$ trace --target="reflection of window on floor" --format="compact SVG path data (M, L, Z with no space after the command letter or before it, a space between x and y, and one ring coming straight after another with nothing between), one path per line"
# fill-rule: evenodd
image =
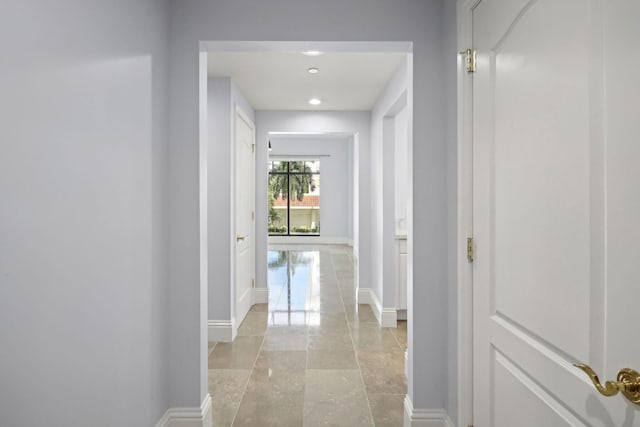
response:
M269 250L268 255L268 269L269 311L270 315L269 324L274 326L297 325L320 325L321 318L319 297L320 293L319 286L319 267L320 263L318 251L277 251Z
M286 160L271 160L269 164L268 211L268 227L269 235L320 235L320 179L319 160Z

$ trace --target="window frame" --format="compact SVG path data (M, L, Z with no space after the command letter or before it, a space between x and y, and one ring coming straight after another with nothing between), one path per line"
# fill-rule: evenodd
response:
M273 233L268 230L268 236L271 237L281 236L288 237L297 236L319 237L321 232L320 221L318 221L318 233L291 233L291 208L290 191L291 175L305 175L307 174L318 177L318 186L320 182L320 158L281 158L275 157L268 160L269 164L267 168L268 172L268 185L271 185L271 176L275 175L286 176L287 180L287 204L286 208L287 224L287 233ZM291 163L295 162L318 162L318 172L291 171ZM276 162L283 162L287 164L287 171L274 171L273 164Z

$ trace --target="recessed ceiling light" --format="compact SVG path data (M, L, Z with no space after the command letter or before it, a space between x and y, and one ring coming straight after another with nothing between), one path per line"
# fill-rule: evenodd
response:
M319 105L323 102L319 99L317 98L313 98L309 100L309 104L316 106L317 105Z
M312 74L316 74L320 71L319 70L318 68L313 67L308 69L308 73Z
M323 53L317 50L310 50L302 52L304 55L311 56L317 56L322 54Z

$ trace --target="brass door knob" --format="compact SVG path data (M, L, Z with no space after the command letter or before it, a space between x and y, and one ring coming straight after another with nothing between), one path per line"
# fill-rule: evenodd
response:
M592 368L585 364L574 364L574 366L580 369L588 375L598 392L605 396L613 396L620 392L630 401L636 405L640 405L640 373L632 369L626 368L621 369L617 376L617 381L606 381L604 387L600 382L597 375Z
M244 241L247 236L243 236L237 235L236 237L236 241Z

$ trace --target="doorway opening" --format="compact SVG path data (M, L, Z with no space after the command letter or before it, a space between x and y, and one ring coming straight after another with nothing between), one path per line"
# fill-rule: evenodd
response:
M228 112L240 108L255 123L253 184L255 192L253 219L255 276L249 292L253 305L270 301L267 275L270 243L279 243L275 239L303 239L312 244L352 246L353 256L332 257L333 269L347 276L346 261L354 261L355 307L367 304L376 328L396 322L397 305L395 275L389 273L395 264L385 262L385 279L376 274L385 257L395 259L384 248L395 247L394 237L404 225L408 243L412 241L412 180L411 165L413 67L410 42L381 43L369 42L323 43L264 43L202 42L201 47L201 122L206 131L201 133L201 178L206 181L201 201L205 249L210 273L202 276L209 293L208 336L210 341L233 341L245 316L245 309L225 308L227 296L235 302L240 278L236 248L240 238L235 203L223 204L221 194L230 188L239 195L241 179L234 173L235 152L229 148L229 135L234 126ZM290 90L292 79L285 77L281 87L264 85L265 75L255 78L256 70L279 70L275 78L286 76L286 68L300 69L298 65L310 60L302 53L312 48L325 53L317 57L319 71L304 89ZM390 148L384 145L399 138L384 139L384 122L389 114L397 115L394 106L403 93L407 108L406 128L407 154L386 156ZM389 168L405 171L408 181L400 187L406 191L405 206L394 206L394 174L387 173ZM281 139L309 148L304 154L269 152L269 145L276 147ZM372 70L387 72L370 82L367 98L356 102L352 99ZM304 223L297 223L294 213L296 202L313 201ZM318 91L327 89L322 106L308 104L307 99ZM271 89L264 97L254 90L251 80ZM253 60L273 61L272 66L256 67ZM410 281L412 265L408 256L408 273L398 276ZM316 76L333 75L326 87ZM406 164L392 165L388 163L404 156ZM291 183L296 178L303 178L295 191ZM342 170L343 176L331 172L331 163L336 163L335 171ZM337 85L341 78L349 75L354 79ZM409 291L407 311L411 311L411 295ZM352 72L363 65L367 72ZM331 191L331 185L336 185L341 191ZM333 143L340 154L330 151ZM282 67L282 61L290 61L288 67ZM269 104L272 100L285 103ZM229 332L218 335L221 329ZM219 256L226 257L219 263Z

